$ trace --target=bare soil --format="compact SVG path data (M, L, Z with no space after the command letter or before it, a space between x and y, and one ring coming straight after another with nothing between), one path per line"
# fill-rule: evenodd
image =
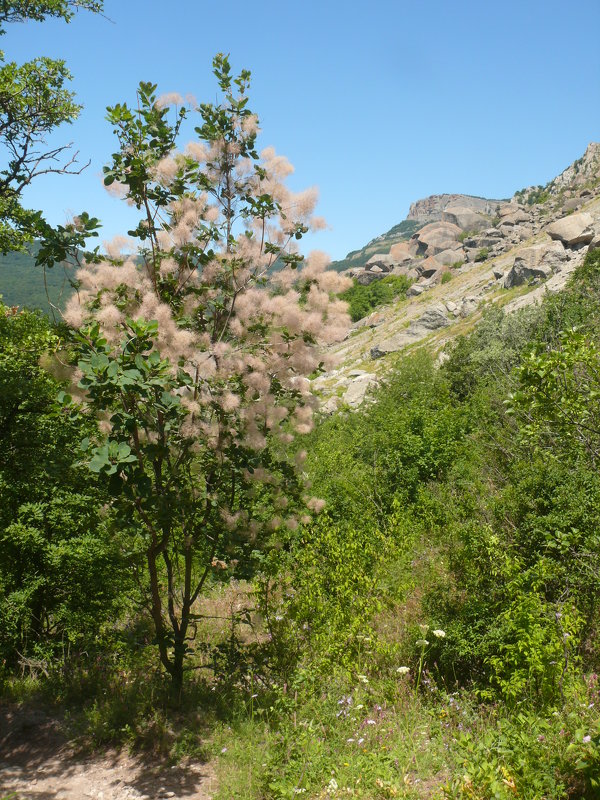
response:
M134 756L121 752L111 751L100 754L82 755L69 742L59 719L40 709L15 706L0 706L0 799L9 797L13 800L120 800L165 800L170 797L185 800L210 800L216 790L214 771L210 763L192 761L174 766L155 759Z

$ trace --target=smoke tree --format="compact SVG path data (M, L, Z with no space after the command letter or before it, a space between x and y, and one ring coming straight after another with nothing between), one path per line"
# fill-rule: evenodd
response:
M293 167L270 147L257 154L258 118L247 108L248 71L233 78L227 58L219 54L212 62L222 95L220 104L185 105L178 95L155 96L156 86L144 83L139 86L137 109L118 104L108 111L121 147L105 170L105 185L142 212L138 227L107 245L108 257L85 264L76 275L79 288L66 309L65 319L76 331L82 404L99 415L107 438L101 442L82 442L92 470L108 475L122 526L130 531L134 548L143 552L147 570L148 600L161 661L177 693L181 688L203 591L214 574L246 574L252 550L281 529L293 529L321 504L307 495L300 469L302 456L289 456L293 435L310 431L314 405L307 376L320 367L323 357L318 346L342 339L348 327L346 305L335 297L350 281L327 269L328 258L315 251L304 261L296 247L303 234L324 224L312 214L317 198L314 188L294 194L284 184ZM181 124L193 113L199 113L198 139L178 151Z

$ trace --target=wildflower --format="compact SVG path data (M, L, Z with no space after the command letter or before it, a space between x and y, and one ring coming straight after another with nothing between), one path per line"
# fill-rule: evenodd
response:
M440 629L437 629L432 631L433 635L437 637L438 638L444 638L446 635L445 631L444 631Z
M372 719L367 719L366 722L367 725L375 725L376 723L376 721Z
M428 625L424 624L419 624L419 627L423 636L426 634L429 628Z
M406 666L401 666L396 669L397 674L405 675L410 672L410 668Z
M582 742L585 743L589 743L591 740L591 736L589 735L587 735L583 737Z
M369 682L367 676L363 675L359 675L357 676L358 680L365 684L368 684Z
M422 647L424 647L428 645L429 643L429 641L425 639L420 639L416 641L416 645Z

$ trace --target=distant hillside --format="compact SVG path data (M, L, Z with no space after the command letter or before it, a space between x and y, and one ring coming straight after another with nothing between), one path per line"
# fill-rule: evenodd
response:
M0 255L0 294L4 303L10 306L19 306L31 309L39 309L51 316L51 307L49 301L62 309L73 290L69 283L62 266L58 265L50 270L46 270L46 287L44 281L44 272L42 268L34 266L36 249L35 245L30 253L11 253L4 255Z
M417 220L405 219L385 233L375 238L362 248L348 253L345 259L332 262L331 267L335 270L339 272L346 270L353 267L362 267L374 254L382 252L388 253L391 247L395 244L402 241L406 241L416 232L423 227L425 223Z

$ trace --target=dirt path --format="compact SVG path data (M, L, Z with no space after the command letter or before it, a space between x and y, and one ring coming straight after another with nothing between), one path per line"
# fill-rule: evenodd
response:
M216 784L211 764L191 763L174 767L118 753L105 753L100 756L82 756L75 753L66 740L57 720L38 710L0 707L0 798L10 797L14 800L163 800L170 798L185 800L211 800Z

